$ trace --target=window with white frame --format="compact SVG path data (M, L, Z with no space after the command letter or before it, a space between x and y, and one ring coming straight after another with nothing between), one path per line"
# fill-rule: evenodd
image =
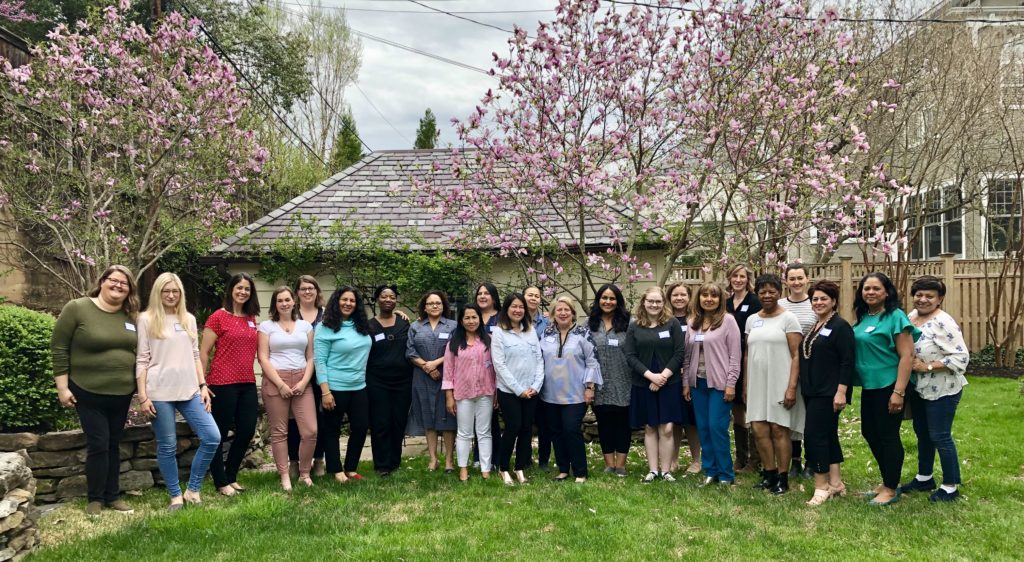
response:
M1022 239L1021 224L1022 210L1022 185L1020 180L1014 179L995 179L987 181L987 211L986 215L987 231L987 248L989 252L1004 252L1008 250L1020 250Z
M937 258L944 253L963 254L963 205L961 192L958 186L948 186L941 188L935 188L910 197L908 208L908 237L911 241L911 259L930 259Z
M1003 47L1000 58L1001 82L1001 98L1004 105L1012 109L1024 109L1024 39L1018 39L1009 42Z

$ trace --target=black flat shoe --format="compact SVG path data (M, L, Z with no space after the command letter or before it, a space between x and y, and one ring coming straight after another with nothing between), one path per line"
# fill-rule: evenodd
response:
M956 490L951 493L941 488L929 496L929 502L953 502L960 498L960 494L959 490Z
M912 481L899 487L899 491L902 493L910 493L920 491L925 492L935 490L937 486L934 478L924 481L920 481L915 478Z
M453 468L446 468L444 471L445 474L451 474L455 472L455 469Z

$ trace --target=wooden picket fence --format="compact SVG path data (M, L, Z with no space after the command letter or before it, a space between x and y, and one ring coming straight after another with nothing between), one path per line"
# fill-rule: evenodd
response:
M931 275L942 279L948 288L943 309L954 317L960 325L967 343L972 352L980 350L990 343L987 331L988 321L993 309L989 301L994 298L998 263L989 262L990 274L986 274L985 260L956 260L950 255L945 255L941 260L917 262L910 265L910 278L905 287L900 287L902 300L908 311L912 309L912 301L909 294L910 281L921 276ZM857 284L864 275L874 270L870 264L856 263L849 257L842 257L837 263L815 264L806 264L809 278L813 280L830 279L840 284L840 313L848 320L853 321L852 305ZM694 285L709 281L725 282L724 273L700 266L674 267L671 281L683 281ZM1006 333L1010 302L1001 302L999 334ZM1011 280L1010 294L1022 280L1018 278ZM1024 337L1022 337L1019 346L1024 346Z

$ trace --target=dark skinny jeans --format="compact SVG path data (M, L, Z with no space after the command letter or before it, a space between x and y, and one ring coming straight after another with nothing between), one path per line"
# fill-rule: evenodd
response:
M325 452L326 472L333 474L340 472L356 472L361 454L365 443L369 422L368 390L364 389L353 391L331 391L335 401L335 409L324 411L325 426L322 430L327 434L325 445ZM342 467L340 455L340 435L343 419L347 413L350 425L344 467Z
M889 414L888 407L889 401L894 389L894 384L880 389L863 389L861 397L861 407L862 433L878 465L885 486L891 489L898 489L905 453L900 436L900 427L903 420L903 411Z
M523 470L529 467L532 450L532 427L536 408L539 398L525 399L515 395L498 390L497 394L502 417L504 422L504 430L501 437L501 444L498 459L498 466L500 471L509 471L513 449L516 456L515 470Z
M572 474L580 479L588 476L584 439L582 431L582 423L587 407L586 403L571 404L565 405L545 403L547 411L552 443L556 460L560 473Z
M88 501L92 502L96 501L108 504L118 499L120 469L119 446L129 411L132 395L105 395L92 393L81 388L69 380L69 388L77 401L75 406L87 443L87 453L85 463Z
M210 385L210 389L214 395L212 399L212 415L222 437L222 442L218 447L210 466L210 471L216 487L220 488L236 482L239 469L255 433L258 414L258 391L255 383L237 383L224 385ZM225 461L223 452L224 442L233 426L235 433Z
M925 400L914 389L908 389L907 396L910 403L914 430L918 440L918 473L924 475L933 474L936 451L938 454L943 474L942 483L948 485L959 485L961 481L960 467L957 450L951 434L952 425L957 407L962 397L962 390L955 395L941 397L935 400Z

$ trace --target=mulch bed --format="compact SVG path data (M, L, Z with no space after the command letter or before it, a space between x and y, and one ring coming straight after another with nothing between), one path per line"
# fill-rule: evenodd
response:
M993 377L1000 378L1017 379L1024 375L1024 367L1013 367L1013 368L989 366L979 366L969 365L967 374L974 376Z

